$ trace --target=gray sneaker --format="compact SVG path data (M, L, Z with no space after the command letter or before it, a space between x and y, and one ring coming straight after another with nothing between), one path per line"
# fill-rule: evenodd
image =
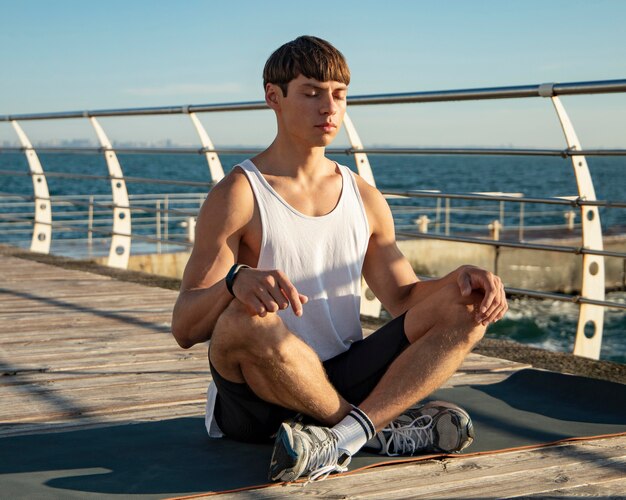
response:
M434 401L421 405L411 407L376 435L365 447L377 448L380 454L392 456L432 452L457 453L469 446L474 441L474 431L471 419L465 410L454 404L442 401Z
M284 422L281 426L276 436L268 478L272 481L293 481L307 474L309 481L321 480L333 472L345 472L351 459L349 454L341 454L337 447L337 438L330 428L303 424L299 422Z

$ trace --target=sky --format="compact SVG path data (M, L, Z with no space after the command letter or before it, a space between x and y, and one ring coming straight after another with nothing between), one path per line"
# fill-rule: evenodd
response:
M0 0L0 115L42 112L252 101L263 99L261 76L266 58L281 44L305 33L327 39L344 53L352 71L350 95L356 95L619 79L626 79L626 0L439 0L351 0L332 2L265 2L249 0L109 0L102 2L79 0ZM563 136L549 99L533 99L356 107L348 110L365 146L467 146L564 147ZM563 101L584 147L626 147L626 94L564 97ZM169 139L180 145L199 145L188 116L159 116L147 118L101 118L101 124L113 140L153 143ZM270 111L223 113L205 113L199 116L216 146L268 144L275 135L275 120ZM86 119L21 123L33 142L96 137ZM12 127L0 121L0 143L16 140ZM342 135L336 146L347 144Z

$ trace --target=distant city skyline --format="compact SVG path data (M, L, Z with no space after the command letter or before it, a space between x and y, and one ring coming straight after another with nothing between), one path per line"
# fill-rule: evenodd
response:
M382 4L374 0L346 1L331 5L294 2L277 10L257 1L211 2L196 0L169 2L111 0L102 4L80 1L0 0L3 24L0 34L3 74L0 80L0 115L63 111L253 101L262 100L261 72L268 55L281 44L304 33L326 38L345 53L352 71L351 95L489 87L626 78L626 31L622 27L626 14L626 2L617 0L528 0L521 2L447 0L442 2L390 0ZM533 99L359 107L348 109L365 146L498 146L563 148L565 143L549 99ZM584 147L625 147L626 94L563 97L564 102ZM101 123L113 142L156 144L170 140L174 145L199 146L199 142L189 119L181 115L134 118L101 118ZM270 111L199 114L217 148L238 145L258 146L268 144L274 137L276 123ZM96 139L86 119L21 123L34 144ZM14 144L17 137L8 123L0 121L0 144ZM342 133L335 147L348 144Z

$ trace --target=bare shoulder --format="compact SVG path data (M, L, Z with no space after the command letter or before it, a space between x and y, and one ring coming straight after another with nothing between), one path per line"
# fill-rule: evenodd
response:
M245 175L241 169L235 168L211 189L200 211L197 224L203 229L213 228L217 229L217 227L234 229L245 226L252 218L254 210L254 198L251 187Z
M371 185L356 173L354 176L365 208L372 232L376 232L391 222L392 225L391 212L388 204L384 196L378 189Z
M254 215L254 199L251 187L244 173L237 167L211 189L201 209L197 219L194 245L183 275L182 290L193 288L207 288L223 277L229 268L237 259L241 240L245 237Z

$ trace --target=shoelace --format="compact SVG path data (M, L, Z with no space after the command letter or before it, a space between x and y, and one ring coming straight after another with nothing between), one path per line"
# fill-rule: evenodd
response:
M343 465L338 464L339 456L339 452L336 445L336 439L324 439L315 442L307 436L311 443L312 448L306 468L312 471L308 475L306 484L314 481L326 479L332 472L344 472L348 470L346 466L349 460Z
M385 431L390 432L390 436L383 445L382 452L390 456L396 456L402 454L411 454L432 444L433 440L432 417L429 415L422 415L409 423L403 424L392 422L383 430L383 436ZM392 453L390 449L394 450Z

